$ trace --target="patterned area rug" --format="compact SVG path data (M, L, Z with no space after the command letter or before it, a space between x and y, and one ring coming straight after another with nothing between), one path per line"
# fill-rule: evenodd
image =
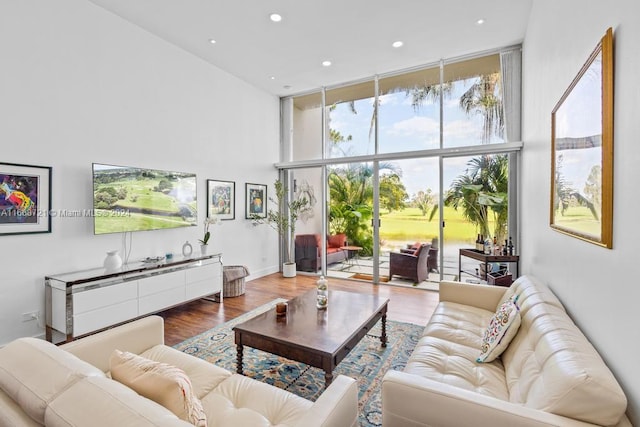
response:
M350 376L358 381L359 393L359 409L360 427L378 426L382 425L381 402L381 381L386 371L403 369L425 326L387 320L388 345L383 349L380 344L380 321L371 330L335 369L334 376L340 374ZM245 346L244 353L244 374L257 380L282 388L314 402L324 390L324 372L320 369ZM275 300L173 347L208 361L233 372L236 370L236 349L232 327L274 307L277 302L286 300Z

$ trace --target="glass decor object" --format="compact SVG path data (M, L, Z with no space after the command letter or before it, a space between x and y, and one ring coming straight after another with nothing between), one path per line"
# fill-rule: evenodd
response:
M191 256L193 251L193 248L191 244L187 241L183 244L182 251L183 256L187 258Z
M320 276L320 278L317 282L317 290L316 305L318 309L325 309L328 305L328 283L324 276Z

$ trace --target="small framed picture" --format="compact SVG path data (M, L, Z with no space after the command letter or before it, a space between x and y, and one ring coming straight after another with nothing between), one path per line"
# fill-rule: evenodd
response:
M246 199L246 218L251 219L255 217L266 218L267 214L266 208L267 200L267 185L247 183L245 183L246 189L245 193Z
M0 235L36 233L51 233L51 179L52 171L51 167L5 163L0 163Z
M211 180L207 180L207 217L217 216L220 220L231 220L235 219L235 182L231 181Z

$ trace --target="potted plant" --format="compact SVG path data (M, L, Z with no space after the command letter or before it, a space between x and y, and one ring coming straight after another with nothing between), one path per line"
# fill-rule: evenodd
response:
M201 246L201 255L207 255L208 244L211 234L209 230L210 225L218 223L218 218L215 214L205 219L204 224L204 234L203 239L199 239Z
M277 205L277 209L268 209L266 218L262 218L256 215L252 215L253 225L266 224L277 231L286 248L286 259L283 265L283 277L295 277L296 273L296 265L293 256L293 252L292 248L295 240L295 229L298 218L301 213L308 209L309 201L304 197L289 201L287 188L279 179L274 182L276 198L269 197L269 200Z

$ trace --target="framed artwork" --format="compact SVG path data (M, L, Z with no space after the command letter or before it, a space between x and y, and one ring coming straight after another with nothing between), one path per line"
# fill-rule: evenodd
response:
M36 233L47 233L51 232L51 185L52 167L5 163L0 163L0 235Z
M211 180L207 180L207 217L217 216L220 220L231 220L235 219L235 182L231 181Z
M255 217L266 218L267 214L266 206L267 202L267 185L247 183L245 183L246 189L245 193L246 199L245 214L247 219L251 219Z
M552 111L552 136L550 226L557 231L606 248L612 248L613 220L613 35L610 27Z

